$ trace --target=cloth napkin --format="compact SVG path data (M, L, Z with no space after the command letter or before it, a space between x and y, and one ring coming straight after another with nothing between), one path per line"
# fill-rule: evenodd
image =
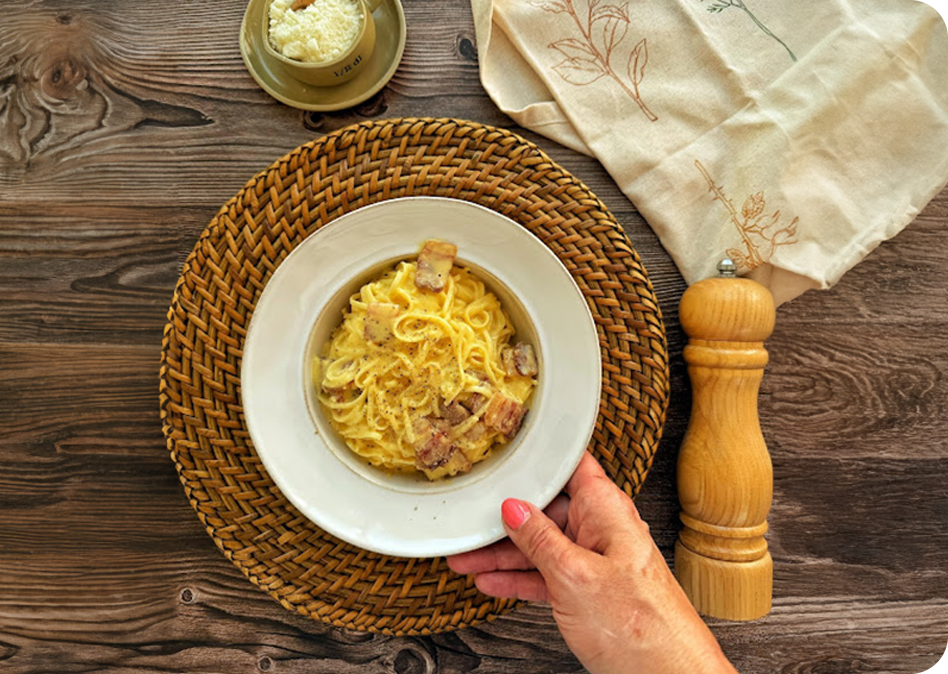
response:
M948 31L938 12L917 0L634 0L472 0L482 83L494 102L519 124L599 160L658 235L689 284L715 274L717 262L728 255L743 273L769 286L778 305L811 288L828 288L881 242L902 230L948 181Z

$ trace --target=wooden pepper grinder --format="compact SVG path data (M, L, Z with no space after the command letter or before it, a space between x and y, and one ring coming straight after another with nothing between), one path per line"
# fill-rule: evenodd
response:
M683 527L675 551L675 575L696 609L704 615L731 620L753 620L768 614L772 606L773 564L764 536L773 493L773 476L771 460L760 429L757 404L758 389L769 357L762 343L774 331L775 309L771 291L754 281L735 277L736 265L726 258L718 266L720 276L697 282L684 293L680 305L680 321L690 340L684 351L693 392L691 418L678 458L677 481Z

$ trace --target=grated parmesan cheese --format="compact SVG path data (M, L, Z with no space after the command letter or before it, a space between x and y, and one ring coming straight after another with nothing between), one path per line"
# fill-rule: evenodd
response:
M294 0L272 0L269 11L269 38L272 46L286 57L303 62L321 62L333 60L341 55L359 37L363 20L359 0L316 0L301 10L291 10Z

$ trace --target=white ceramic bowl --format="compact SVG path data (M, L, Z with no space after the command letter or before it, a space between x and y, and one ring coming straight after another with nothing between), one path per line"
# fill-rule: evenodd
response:
M414 197L384 201L346 214L311 235L290 254L273 275L257 303L246 337L241 373L242 399L246 423L257 452L276 484L296 508L324 530L354 545L383 554L410 557L433 557L475 549L504 537L499 508L505 497L525 499L543 507L559 493L577 465L591 437L599 407L601 365L598 336L586 301L559 259L524 227L493 211L465 201L430 197ZM402 259L415 257L423 242L434 237L458 245L458 264L470 267L499 298L521 337L536 347L541 369L525 422L513 441L463 475L431 483L422 475L391 475L360 460L334 432L316 399L311 362L340 321L352 293Z

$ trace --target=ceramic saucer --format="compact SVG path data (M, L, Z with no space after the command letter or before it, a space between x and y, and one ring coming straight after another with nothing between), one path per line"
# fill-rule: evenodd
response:
M377 43L373 54L366 68L352 80L333 87L319 87L299 81L284 71L280 63L268 55L263 45L266 35L262 34L263 18L271 0L250 0L242 22L240 34L240 49L245 65L256 82L272 97L292 107L315 111L330 111L348 108L363 102L382 89L391 78L400 63L406 42L406 25L401 0L384 0L373 13L377 31Z

